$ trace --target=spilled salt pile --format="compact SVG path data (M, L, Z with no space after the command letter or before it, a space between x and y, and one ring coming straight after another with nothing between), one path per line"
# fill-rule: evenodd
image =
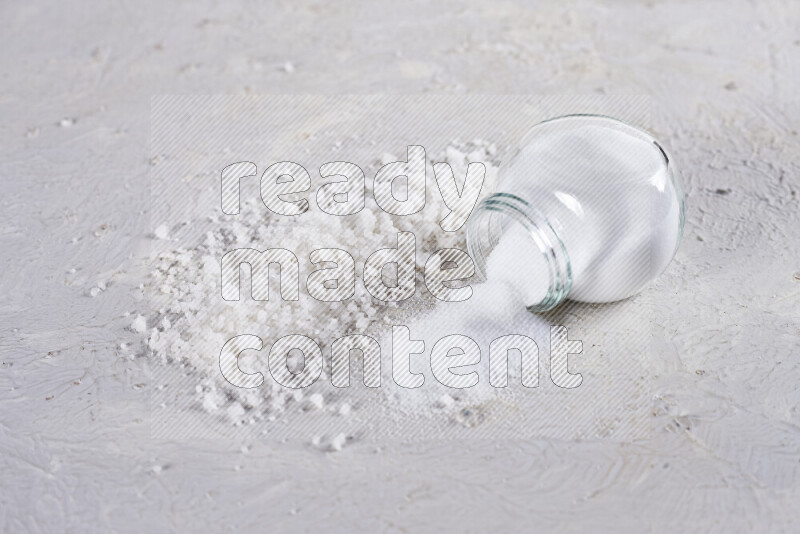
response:
M478 407L505 392L490 384L489 348L492 341L511 334L520 334L535 340L541 352L545 348L542 342L549 339L549 322L525 309L529 303L541 300L547 290L547 283L532 277L531 266L541 266L540 253L522 227L506 233L489 257L486 283L472 285L473 295L463 302L440 302L433 309L411 319L407 324L413 338L425 343L425 354L429 355L438 341L453 334L466 336L473 340L480 350L480 360L465 371L477 373L477 383L469 388L457 389L443 385L431 373L430 358L422 357L414 370L426 374L424 386L414 390L397 388L386 371L382 388L388 401L400 411L417 417L434 416L443 412L456 415L464 407ZM520 384L520 359L512 353L509 357L508 376L510 384ZM382 346L391 346L387 339Z
M523 319L513 291L475 285L474 297L465 303L438 303L424 288L423 277L425 262L431 253L444 247L466 250L465 227L457 232L444 232L438 224L447 210L435 188L428 196L424 210L414 216L396 217L374 208L344 217L333 217L313 207L299 219L270 215L258 199L243 199L240 218L215 225L195 248L176 248L156 258L149 285L157 312L146 320L137 318L132 330L146 330L148 351L157 364L190 368L197 378L196 405L235 424L274 420L293 406L304 409L301 415L327 413L336 418L359 412L360 404L347 389L332 388L326 367L316 383L303 390L286 389L270 379L256 389L240 389L226 382L219 371L219 350L231 337L244 332L262 337L266 350L244 352L238 361L242 371L250 373L267 369L268 346L280 336L299 333L313 338L325 352L326 366L332 340L347 334L368 334L380 339L393 324L416 324L414 317L433 313L438 323L436 332L420 328L419 335L430 336L450 328L451 332L471 332L482 326L492 326L506 334L512 324ZM353 297L342 302L322 302L301 294L300 300L292 302L279 299L226 301L219 295L220 259L230 249L270 245L292 250L301 263L301 281L308 273L303 262L313 250L324 247L348 250L356 261L357 288ZM395 304L378 303L364 289L362 280L364 261L372 251L392 245L401 230L415 233L417 245L417 292L411 300ZM481 161L487 169L482 198L493 191L498 167L495 145L480 140L466 143L453 143L429 162L448 162L456 176L465 176L468 162ZM443 393L433 386L422 396L403 399L403 406L412 412L438 409ZM477 318L472 303L491 312L491 317ZM170 228L158 227L157 236L162 239L170 236ZM388 387L382 398L393 404L394 396ZM336 438L330 447L340 449L344 442ZM392 371L388 359L383 372ZM277 278L269 283L277 289ZM439 321L439 314L448 320ZM457 409L456 401L449 408Z

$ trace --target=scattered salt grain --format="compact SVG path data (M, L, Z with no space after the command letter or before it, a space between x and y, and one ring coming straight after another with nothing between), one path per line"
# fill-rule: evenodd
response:
M308 397L308 404L314 408L318 409L322 409L324 405L324 399L322 395L318 393L314 393Z
M157 227L154 231L154 235L157 239L166 240L169 238L169 229L166 224L162 224Z
M242 405L238 402L234 402L228 408L226 412L228 416L234 424L239 424L242 420L242 416L244 415L245 411Z
M141 315L137 315L131 324L130 329L137 333L142 333L146 331L147 327L146 318Z
M451 396L447 394L442 394L444 395L440 396L436 403L437 407L446 409L451 407L455 404L455 400Z
M341 451L344 447L347 440L347 436L343 433L339 433L330 440L329 447L330 450L336 452Z

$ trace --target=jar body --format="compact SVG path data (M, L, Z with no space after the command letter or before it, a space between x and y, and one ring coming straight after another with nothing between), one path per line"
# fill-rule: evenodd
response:
M529 307L537 311L549 310L565 298L585 302L610 302L626 298L640 291L662 272L674 256L682 235L684 216L684 202L674 165L667 153L650 134L615 119L599 116L577 115L548 120L534 127L523 139L508 165L502 170L497 193L478 204L468 229L468 245L478 273L492 280L490 257L497 244L514 229L515 246L507 248L522 251L520 235L527 236L539 251L527 260L529 267L500 275L515 279L520 288L538 286L539 290L530 290Z

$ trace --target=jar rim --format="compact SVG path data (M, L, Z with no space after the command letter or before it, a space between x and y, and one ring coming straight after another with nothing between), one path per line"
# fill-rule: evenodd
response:
M476 273L481 281L487 280L487 263L489 255L499 241L502 225L512 221L521 225L527 232L540 252L546 264L549 278L547 294L540 302L527 304L528 311L543 312L553 309L567 297L572 285L572 275L570 261L565 246L548 220L539 210L521 198L509 193L496 193L481 201L469 221L467 235L467 246L469 254L475 264Z

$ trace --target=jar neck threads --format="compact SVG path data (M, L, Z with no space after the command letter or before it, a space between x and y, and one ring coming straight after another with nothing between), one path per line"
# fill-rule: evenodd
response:
M516 223L522 226L541 254L541 258L546 268L541 275L549 278L546 295L538 302L526 303L527 309L533 312L549 311L566 299L572 284L572 276L569 257L563 243L550 223L542 213L526 201L514 195L506 193L496 193L480 202L468 223L467 244L469 253L474 262L477 275L484 282L487 278L487 265L489 257L510 224Z

